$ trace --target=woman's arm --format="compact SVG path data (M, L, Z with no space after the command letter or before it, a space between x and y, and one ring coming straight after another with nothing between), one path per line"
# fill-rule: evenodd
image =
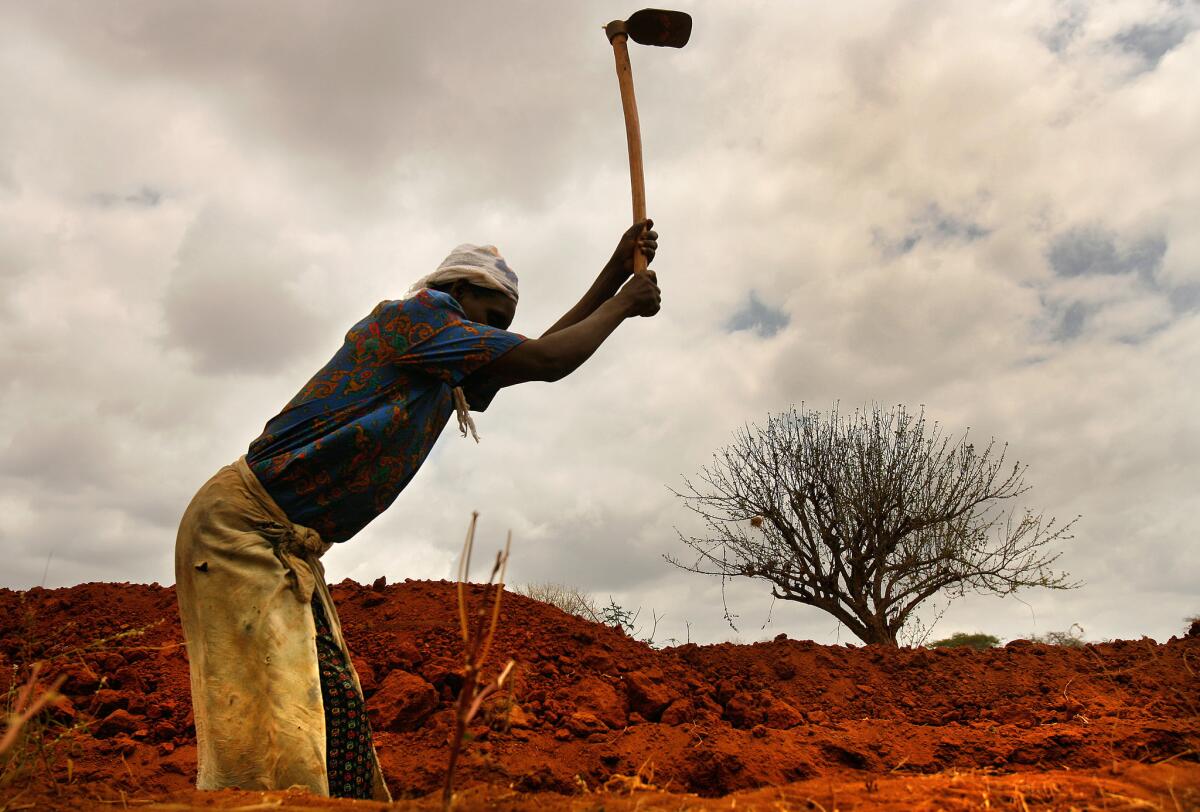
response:
M635 224L622 236L614 253L583 297L542 335L543 339L565 328L579 323L593 313L605 302L612 298L632 273L633 253L636 245L646 256L648 265L656 253L658 233L651 230L654 221L649 219Z
M476 372L472 377L477 376L495 386L503 387L530 381L556 381L568 375L586 361L625 319L636 316L652 316L660 310L661 294L651 271L647 278L639 276L631 278L618 293L595 307L592 312L575 323L564 326L539 338L526 341Z

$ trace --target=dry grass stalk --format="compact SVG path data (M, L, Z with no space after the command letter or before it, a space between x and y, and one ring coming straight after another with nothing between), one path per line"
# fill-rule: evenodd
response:
M490 612L486 598L472 615L467 608L466 587L478 513L473 511L459 568L457 587L459 617L464 649L463 683L456 706L455 728L450 744L450 754L443 791L442 810L450 810L453 799L453 778L467 729L486 699L504 686L514 667L514 660L509 660L496 678L481 685L480 676L497 628L504 585L504 579L511 541L510 530L503 552L497 554L484 591L492 590Z
M60 675L48 690L34 697L38 682L38 678L43 664L39 662L32 666L28 681L19 690L12 707L6 714L4 734L0 739L0 755L6 753L17 741L23 727L48 704L57 701L60 697L58 690L66 680L66 675Z
M603 789L608 792L631 794L641 791L656 791L661 788L654 784L654 765L648 758L632 776L621 774L610 775L603 785Z

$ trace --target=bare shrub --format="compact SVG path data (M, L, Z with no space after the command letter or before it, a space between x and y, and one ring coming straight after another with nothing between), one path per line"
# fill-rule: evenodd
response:
M1064 631L1051 631L1039 635L1035 634L1030 636L1030 641L1050 645L1078 648L1085 645L1083 627L1076 623Z
M549 582L523 584L514 590L518 594L551 605L569 614L595 622L602 622L597 606L593 597L580 589L562 584Z

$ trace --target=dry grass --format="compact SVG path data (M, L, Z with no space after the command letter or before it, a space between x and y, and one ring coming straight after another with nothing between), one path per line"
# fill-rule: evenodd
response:
M81 667L96 673L84 657L104 652L157 651L178 647L180 643L151 646L138 645L134 642L160 621L141 628L127 629L79 644L72 640L73 624L67 624L47 634L39 634L38 609L23 599L18 621L20 648L4 665L11 671L7 689L0 698L0 721L4 724L0 737L0 791L17 791L0 806L0 812L22 809L18 798L42 785L58 795L63 779L69 785L74 781L72 750L94 723L85 713L76 714L69 699L58 692L67 680L67 674L50 675L67 666ZM99 674L96 692L106 687L110 681L107 675Z
M473 511L464 546L457 582L458 609L464 653L464 678L456 706L455 722L442 798L442 810L449 810L453 802L453 782L459 756L468 727L488 697L503 688L514 667L514 661L510 659L496 678L481 684L480 677L496 631L504 587L504 579L511 541L510 531L503 552L497 553L484 593L491 592L490 612L486 598L471 614L467 606L466 589L478 513Z
M584 619L599 623L603 622L594 598L578 588L551 582L527 583L514 589L516 593L540 602L554 606L567 613Z
M15 693L4 719L5 726L3 734L0 738L0 757L2 757L16 745L25 726L45 707L60 698L58 692L67 677L61 674L48 689L40 689L39 678L43 663L37 662L32 667L24 685L10 693Z

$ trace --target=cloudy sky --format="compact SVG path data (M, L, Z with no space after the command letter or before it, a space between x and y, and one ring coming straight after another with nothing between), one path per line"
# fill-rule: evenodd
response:
M1062 518L1083 515L1060 563L1086 586L1071 592L1025 592L1023 601L971 598L950 606L937 632L987 630L1005 639L1081 625L1090 639L1173 635L1200 606L1200 498L1200 16L1195 1L928 3L683 2L696 24L688 48L633 50L652 215L659 231L663 313L625 324L586 366L562 382L510 388L479 419L479 447L449 429L414 482L383 517L325 558L330 579L450 578L470 510L481 511L481 550L515 534L510 582L557 581L664 616L657 636L702 641L788 635L832 643L848 635L817 609L771 603L762 583L731 584L726 596L740 631L725 626L718 582L671 568L663 553L685 553L674 532L696 526L669 488L696 472L739 426L801 403L812 409L903 403L956 432L1001 439L1029 467L1030 504ZM611 53L600 26L635 9L610 3L239 2L1 3L0 16L0 585L16 588L97 580L172 583L174 530L191 495L219 467L235 459L377 301L398 297L460 241L496 243L522 278L522 302L513 330L537 335L585 289L631 220L623 125Z

